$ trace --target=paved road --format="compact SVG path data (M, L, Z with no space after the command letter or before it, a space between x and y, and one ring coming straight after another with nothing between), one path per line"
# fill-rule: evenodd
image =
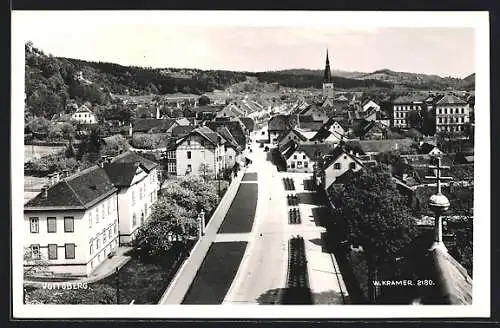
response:
M286 283L287 260L288 254L287 244L288 240L286 202L286 198L281 179L275 167L266 159L267 153L256 144L252 144L253 150L251 154L253 163L246 172L258 172L258 197L256 214L252 232L238 237L248 241L247 249L234 281L224 300L224 304L240 304L244 303L251 304L261 303L263 298L276 294L276 290L284 288Z

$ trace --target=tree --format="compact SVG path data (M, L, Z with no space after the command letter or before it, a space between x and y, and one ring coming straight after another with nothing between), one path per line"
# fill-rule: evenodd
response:
M161 196L173 201L178 205L186 209L187 212L194 212L194 215L198 215L195 213L196 205L196 196L193 191L182 186L181 185L179 180L173 179L166 182L161 190Z
M104 156L116 156L118 155L129 148L130 148L130 146L125 138L121 135L116 135L109 137L104 140L104 144L101 150L101 155Z
M211 101L209 97L205 95L201 95L203 96L199 97L198 102L200 106L204 106L210 104Z
M188 176L179 178L181 186L194 192L196 196L196 211L199 212L203 209L205 213L211 213L217 206L219 202L219 197L215 188L212 183L207 183L203 178L196 176Z
M174 241L166 237L170 234L182 237L184 240L197 235L197 222L195 217L191 216L185 209L166 197L162 197L153 205L150 217L146 223L139 228L136 237L133 242L133 246L142 254L149 256L161 256L166 254L174 245Z
M38 133L47 135L49 132L50 127L51 123L50 121L43 117L34 117L27 125L30 130L30 131Z
M208 164L204 163L201 163L199 167L199 172L203 177L203 178L206 182L209 177L214 177L213 171Z
M362 245L368 266L369 297L374 302L374 292L372 280L376 280L376 271L378 266L387 261L392 261L406 249L416 235L416 227L415 220L407 203L407 199L399 193L386 165L378 165L364 170L345 185L343 196L339 200L339 206L334 210L336 217L347 223L350 233L350 240L355 244Z
M77 159L82 159L86 155L91 155L86 157L92 162L100 158L101 150L104 144L104 142L101 136L101 131L99 127L92 127L90 132L79 145L77 156Z
M24 276L27 277L34 275L48 272L48 259L41 254L40 254L38 258L33 258L32 251L30 247L25 247L24 252Z

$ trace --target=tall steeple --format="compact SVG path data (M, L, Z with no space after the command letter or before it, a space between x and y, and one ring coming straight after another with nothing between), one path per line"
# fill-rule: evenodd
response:
M326 63L324 73L323 83L331 83L331 75L329 59L328 50L327 48L326 55Z

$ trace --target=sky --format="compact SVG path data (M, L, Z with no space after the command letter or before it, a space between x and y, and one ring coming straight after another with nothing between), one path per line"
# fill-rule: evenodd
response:
M406 27L387 25L385 21L375 17L373 24L320 25L313 17L309 22L292 25L287 17L273 20L269 25L264 16L236 17L220 12L215 18L208 15L192 17L160 11L152 16L144 13L82 12L16 12L13 21L24 41L31 40L37 48L56 56L140 66L235 70L240 71L265 71L297 68L324 69L326 48L329 50L331 70L372 72L380 69L458 77L464 77L475 72L475 28L464 26L418 26L409 23ZM255 17L261 18L262 24L255 23Z

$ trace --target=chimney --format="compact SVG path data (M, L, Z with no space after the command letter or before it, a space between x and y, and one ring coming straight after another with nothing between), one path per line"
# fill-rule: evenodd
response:
M48 185L44 185L41 189L42 198L45 199L49 198L48 197L48 191L49 187Z

